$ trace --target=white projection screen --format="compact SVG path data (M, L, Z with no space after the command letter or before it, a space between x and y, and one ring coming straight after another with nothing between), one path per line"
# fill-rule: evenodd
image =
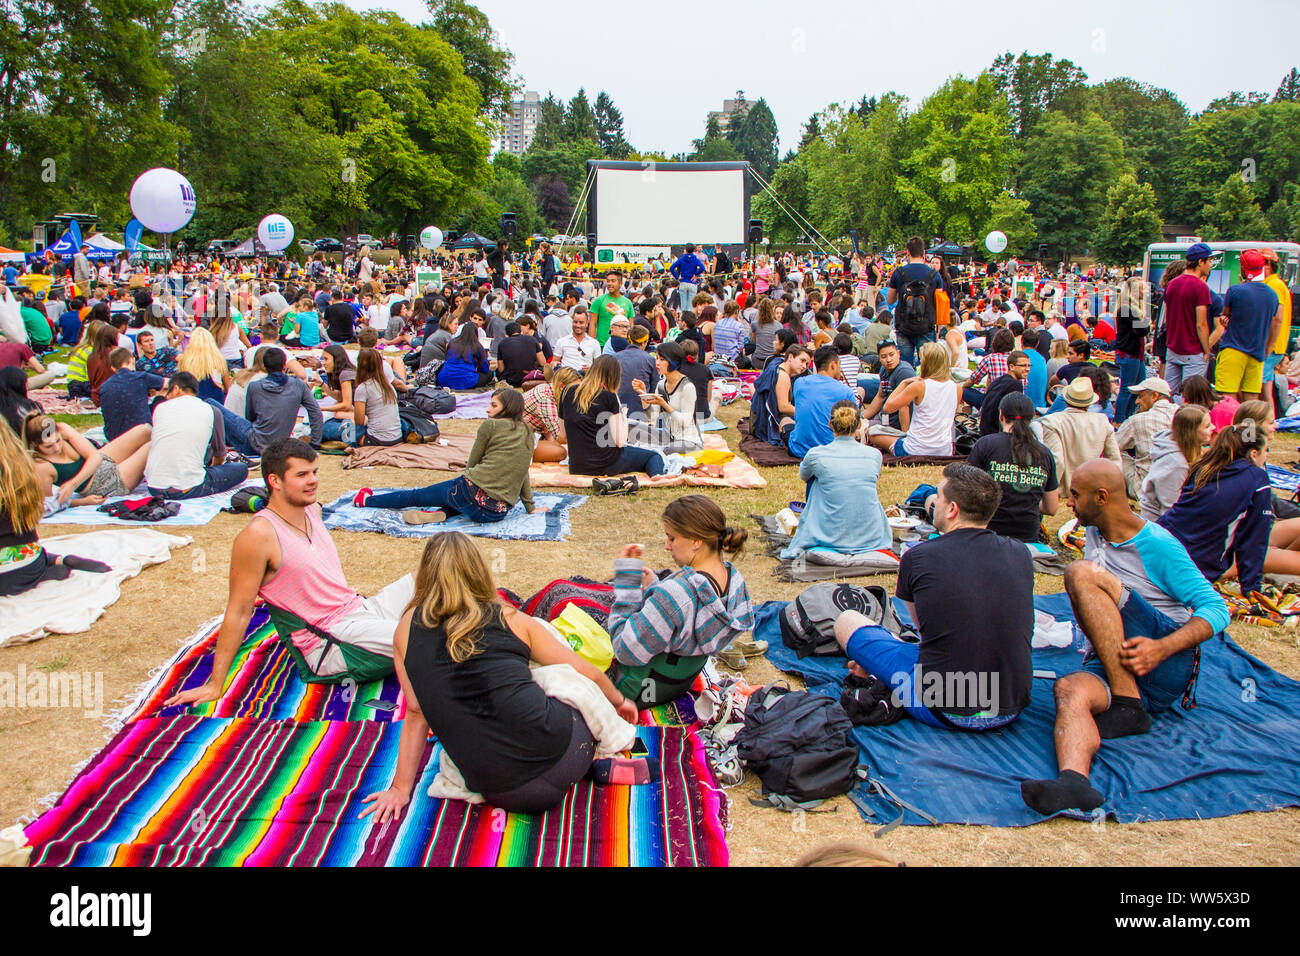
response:
M658 163L593 161L595 180L588 201L588 232L595 232L598 245L679 246L689 242L701 245L745 243L749 208L747 163Z

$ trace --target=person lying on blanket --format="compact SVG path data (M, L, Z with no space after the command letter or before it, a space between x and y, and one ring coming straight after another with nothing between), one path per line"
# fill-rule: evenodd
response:
M696 493L677 498L664 509L665 547L680 570L661 580L643 564L644 546L628 543L615 561L614 600L607 622L616 660L610 674L619 689L645 708L669 702L685 693L711 656L736 642L739 653L760 654L767 649L765 642L737 642L741 634L753 629L754 617L744 577L721 555L738 553L747 538L747 531L727 526L724 513L711 498Z
M349 667L341 644L370 654L391 658L395 628L414 591L413 576L407 575L366 599L347 586L335 546L324 524L316 498L318 486L317 452L297 439L276 439L262 450L261 468L270 494L267 506L255 514L233 543L228 603L215 650L211 675L205 684L173 696L164 706L196 704L220 699L234 658L243 640L258 597L290 613L333 638L330 642L305 629L292 635L293 642L315 675L345 678Z
M956 463L946 466L936 495L933 522L942 535L908 549L900 561L896 595L904 601L920 635L920 644L904 642L857 611L843 611L835 622L835 638L850 660L849 669L857 677L874 676L891 684L896 699L913 718L936 728L975 731L995 729L1013 722L1030 702L1032 679L1031 643L1034 627L1032 558L1022 543L988 531L987 524L997 510L1002 488L989 474L969 464Z
M624 721L636 723L638 710L602 672L578 656L543 623L502 603L485 558L469 537L453 531L430 539L424 550L408 609L404 609L394 637L394 664L407 702L392 786L367 796L361 818L373 813L380 824L399 819L415 785L430 729L460 770L469 789L484 796L491 805L512 812L543 812L560 803L573 785L591 773L598 782L647 782L623 775L646 762L609 758L593 762L596 747L592 732L579 711L547 695L530 675L529 661L542 665L567 664L596 684Z
M1091 763L1103 740L1149 732L1152 714L1167 710L1180 699L1185 710L1194 706L1195 683L1199 667L1199 644L1227 628L1230 618L1226 605L1193 562L1183 545L1167 530L1134 514L1129 506L1125 478L1119 466L1107 459L1094 459L1071 473L1069 503L1086 531L1084 558L1066 569L1065 584L1076 620L1093 645L1080 670L1055 682L1057 778L1021 782L1022 799L1034 810L1047 816L1069 808L1091 811L1101 806L1105 797L1088 782Z
M39 472L17 436L6 422L0 421L0 597L14 596L34 588L45 581L67 579L73 569L101 573L111 570L109 566L101 562L73 555L49 555L39 543L37 526L43 514L45 499L53 492L49 472Z
M421 524L445 521L448 516L463 515L478 523L499 522L521 501L529 514L549 509L535 509L529 477L533 453L533 431L523 422L524 396L514 388L504 387L492 394L488 407L488 417L479 427L463 475L427 487L377 494L370 488L359 489L352 502L357 507L404 509L403 517L407 524Z

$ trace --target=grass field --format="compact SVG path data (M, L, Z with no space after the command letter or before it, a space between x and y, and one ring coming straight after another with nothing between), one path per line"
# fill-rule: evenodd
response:
M793 816L750 806L746 798L757 791L753 776L731 791L729 843L733 862L740 865L788 864L829 840L856 840L910 864L1221 865L1300 864L1300 810L1198 821L1092 826L1062 819L1023 829L956 826L898 828L879 841L846 798L834 800L835 812ZM49 637L36 643L0 649L0 671L15 673L19 667L104 673L106 700L127 698L201 624L224 610L231 540L249 518L221 514L208 527L169 529L195 539L169 562L123 584L123 597L85 634ZM680 489L645 490L635 497L593 498L573 512L572 533L566 542L478 541L501 572L497 582L527 596L555 578L578 573L601 579L611 576L613 560L624 542L643 542L652 561L668 564L658 514ZM106 739L102 722L68 711L0 710L0 826L36 811L42 798L65 787L76 767L94 754ZM334 535L349 584L369 594L414 568L424 542L336 531ZM805 493L794 468L763 469L769 487L752 491L728 489L710 491L734 525L753 528L750 513L771 513ZM423 472L389 469L343 472L338 457L322 457L320 500L327 501L355 488L413 486L442 478ZM1300 678L1300 646L1294 629L1275 630L1233 624L1231 633L1248 651L1292 678ZM755 601L794 598L803 586L776 581L773 561L755 545L736 562ZM939 468L890 469L884 473L878 486L883 503L900 502L919 482L937 483ZM1279 464L1296 461L1296 437L1282 435L1275 444L1271 459ZM757 661L744 674L751 683L762 683L780 676L766 661ZM1061 578L1039 575L1035 589L1043 593L1061 590ZM732 426L747 410L743 402L723 409L719 417ZM444 422L447 432L473 432L476 421ZM82 529L60 526L42 529L49 535L72 533ZM1056 527L1071 514L1065 506L1049 526ZM738 439L734 427L723 433L734 448ZM893 577L885 574L878 581L892 589Z

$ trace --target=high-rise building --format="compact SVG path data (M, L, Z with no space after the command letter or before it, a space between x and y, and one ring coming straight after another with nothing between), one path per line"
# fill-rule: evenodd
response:
M748 109L751 104L746 99L724 99L722 111L710 111L707 119L716 119L722 132L726 132L729 120L734 116L743 115Z
M540 111L540 97L536 91L526 91L522 99L514 100L504 118L504 128L496 143L498 149L521 155L529 148L535 134Z

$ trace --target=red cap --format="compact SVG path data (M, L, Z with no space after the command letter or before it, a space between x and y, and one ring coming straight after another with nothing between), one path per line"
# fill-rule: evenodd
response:
M1265 258L1258 249L1250 249L1242 252L1240 258L1240 270L1244 279L1253 279L1263 271Z

